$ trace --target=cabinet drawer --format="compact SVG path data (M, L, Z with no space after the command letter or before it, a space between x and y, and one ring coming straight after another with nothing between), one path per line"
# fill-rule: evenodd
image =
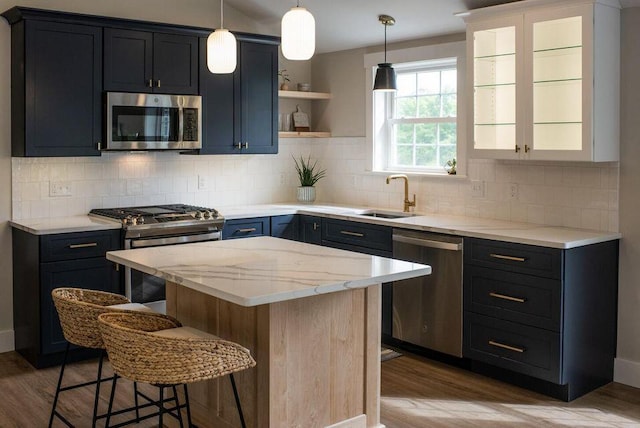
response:
M553 332L506 321L465 312L464 346L463 353L464 357L486 362L500 367L559 384L563 383L560 377L560 333Z
M362 223L324 218L323 223L322 236L323 244L330 246L326 241L371 249L380 250L387 252L392 252L392 227L371 225Z
M481 266L557 279L561 279L562 250L536 246L470 238L466 238L465 243L465 264L472 264Z
M270 236L270 217L260 217L258 218L228 220L226 221L222 231L222 239L234 239L258 236Z
M465 310L501 319L508 320L555 331L560 331L560 323L562 286L559 280L538 277L473 266L464 269L464 304Z
M40 240L40 256L42 262L46 262L81 259L95 257L102 257L108 251L121 249L120 236L121 230L115 230L71 233L48 235L43 235Z

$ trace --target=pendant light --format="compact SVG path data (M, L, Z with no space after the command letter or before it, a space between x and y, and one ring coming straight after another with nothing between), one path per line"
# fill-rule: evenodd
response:
M311 58L315 51L315 20L312 14L306 8L300 7L298 1L297 6L290 9L283 17L281 23L281 46L284 57L290 60L307 60Z
M395 19L388 15L379 15L378 19L385 27L384 54L384 62L379 64L376 73L373 91L396 91L397 89L395 69L394 71L392 64L387 62L387 27L395 24Z
M207 66L211 73L220 74L224 74L233 73L236 67L237 61L236 39L234 35L224 28L223 23L223 0L220 1L221 13L221 24L219 29L215 29L208 37L207 42Z

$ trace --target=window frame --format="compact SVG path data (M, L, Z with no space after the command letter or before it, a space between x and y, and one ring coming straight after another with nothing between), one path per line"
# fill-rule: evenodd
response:
M397 172L415 175L427 175L448 176L444 168L412 168L389 165L389 152L392 146L389 142L390 128L388 118L393 108L394 93L376 92L372 90L377 64L383 61L381 53L364 55L364 61L366 76L366 113L367 171L389 174ZM441 69L445 64L454 65L457 71L457 111L455 120L457 137L456 144L457 177L464 177L466 173L466 155L467 151L465 94L466 82L466 45L465 41L461 41L399 50L387 51L388 61L393 63L395 70L426 69L425 64L432 63L431 68ZM451 122L441 118L433 118L433 121ZM402 119L409 122L414 119Z

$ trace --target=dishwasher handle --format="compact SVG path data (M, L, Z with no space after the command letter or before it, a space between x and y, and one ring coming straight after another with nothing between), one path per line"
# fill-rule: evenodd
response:
M392 237L393 241L405 243L419 246L423 247L439 249L453 251L462 251L462 242L454 243L436 240L419 238L396 234L394 233Z

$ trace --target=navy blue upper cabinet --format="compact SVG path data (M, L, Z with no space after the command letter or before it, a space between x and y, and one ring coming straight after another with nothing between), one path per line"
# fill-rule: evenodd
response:
M200 88L203 99L203 129L204 139L201 154L274 154L278 152L277 113L278 115L278 88L277 75L279 38L274 37L236 34L238 42L238 61L236 71L232 74L211 74L207 68L206 49L206 38L200 40Z
M104 28L105 46L104 57L105 65L104 90L109 91L136 92L151 92L175 94L198 94L198 37L186 35L162 33L115 28Z
M102 137L101 127L102 111L102 27L41 20L29 20L11 10L2 15L12 24L11 52L12 82L11 100L12 116L12 156L97 156L101 153L96 148Z

